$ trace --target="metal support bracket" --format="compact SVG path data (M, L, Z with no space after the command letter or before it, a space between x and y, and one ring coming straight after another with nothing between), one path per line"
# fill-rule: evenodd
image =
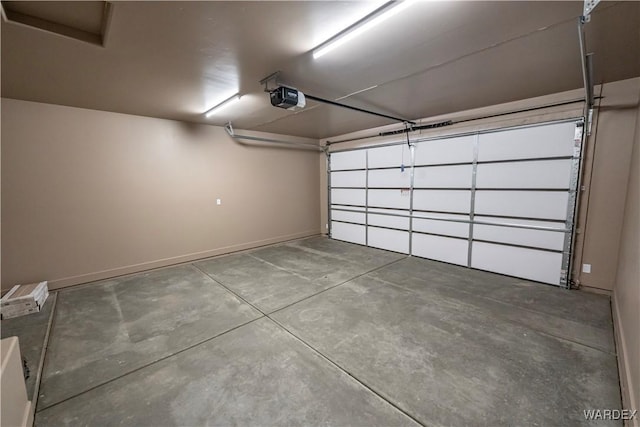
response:
M590 22L590 15L597 5L599 4L600 0L584 0L583 14L582 18L583 18L585 22Z
M263 91L268 93L275 89L279 86L278 80L281 72L277 71L273 73L260 80L259 83L264 86L264 87ZM269 87L271 83L275 87Z

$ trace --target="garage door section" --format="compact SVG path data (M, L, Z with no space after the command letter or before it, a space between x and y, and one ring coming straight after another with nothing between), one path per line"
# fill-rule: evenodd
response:
M329 176L330 188L329 196L331 207L330 215L331 219L331 226L330 233L332 238L359 244L366 245L366 215L367 197L366 192L367 185L366 181L367 177L366 162L367 154L365 150L357 150L347 152L337 153L330 155L331 172Z
M475 197L473 235L471 267L507 274L559 285L565 274L563 264L565 245L570 245L570 233L564 233L567 229L571 230L574 206L576 167L580 151L574 152L576 144L576 123L562 123L479 135ZM582 133L578 132L578 149Z
M367 230L367 241L369 246L409 254L410 226L411 182L411 149L405 144L385 147L367 149L367 160L368 186L367 193L368 197Z
M415 144L412 238L412 254L418 256L460 265L467 266L470 240L470 235L473 165L477 136L473 135L437 140L426 141Z
M582 138L582 120L573 120L436 139L418 140L409 147L407 143L332 153L330 157L330 193L331 237L337 239L465 266L562 286L567 285L578 172Z

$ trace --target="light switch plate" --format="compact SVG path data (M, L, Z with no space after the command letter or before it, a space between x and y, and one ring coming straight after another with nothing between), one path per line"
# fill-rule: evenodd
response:
M221 199L217 198L219 199L216 199L216 205L221 205Z
M587 273L587 274L591 273L591 264L583 264L582 271L583 273Z

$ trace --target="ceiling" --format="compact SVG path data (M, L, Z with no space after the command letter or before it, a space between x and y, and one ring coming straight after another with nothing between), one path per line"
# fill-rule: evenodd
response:
M375 9L385 2L341 1L116 2L105 6L104 2L53 2L33 2L24 10L18 10L21 2L3 2L9 20L3 19L1 26L2 97L218 125L232 120L234 127L321 139L394 122L390 120L312 101L303 110L294 112L272 107L259 81L275 71L281 71L280 81L313 95L395 116L417 119L582 87L577 25L583 2L499 1L420 1L364 34L314 61L310 50ZM640 2L600 2L586 28L587 50L594 53L595 82L599 83L640 76ZM208 119L202 113L239 90L242 95L240 101ZM49 29L10 20L13 11L47 22L56 21ZM93 34L97 43L73 36L73 28Z

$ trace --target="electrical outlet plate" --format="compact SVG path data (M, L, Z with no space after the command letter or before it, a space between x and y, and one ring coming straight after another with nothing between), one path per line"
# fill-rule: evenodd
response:
M591 264L583 264L582 268L582 272L587 274L591 273Z

